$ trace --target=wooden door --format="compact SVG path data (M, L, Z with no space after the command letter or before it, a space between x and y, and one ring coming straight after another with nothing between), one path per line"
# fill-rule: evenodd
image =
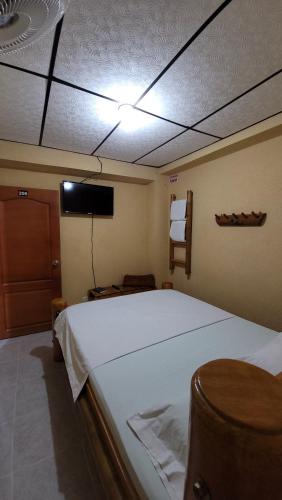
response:
M8 338L51 329L51 299L61 295L60 248L59 225L58 192L56 191L0 186L0 338Z

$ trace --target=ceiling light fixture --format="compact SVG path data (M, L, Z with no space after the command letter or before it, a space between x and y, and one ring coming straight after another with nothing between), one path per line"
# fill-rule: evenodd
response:
M140 128L140 127L144 126L142 119L141 113L138 113L138 111L131 104L127 103L123 103L118 106L118 113L121 124L120 125L122 129L128 132L133 131Z
M142 128L146 128L152 124L152 118L151 116L136 109L135 109L133 105L126 103L118 105L118 113L120 121L120 128L127 132L133 132Z
M127 103L125 103L118 106L118 110L121 121L127 120L125 121L127 121L131 120L134 114L134 109L132 105Z
M0 0L0 55L18 51L26 47L53 29L62 17L70 1L71 0Z

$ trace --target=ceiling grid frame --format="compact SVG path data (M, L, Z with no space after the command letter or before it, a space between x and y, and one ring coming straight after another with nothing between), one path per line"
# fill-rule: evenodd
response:
M282 109L276 113L254 123L251 126L249 125L231 134L217 141L214 142L219 142L222 140L227 139L238 133L242 132L247 129L251 127L259 124L282 113ZM174 162L186 157L188 158L189 156L206 148L208 146L204 146L200 148L183 155L177 158L176 158L172 161L167 162L156 167L154 168L161 168L166 166ZM150 166L143 163L142 163L138 165ZM158 149L160 148L155 148Z
M204 130L199 130L194 127L196 127L205 121L230 105L237 101L241 98L259 87L281 73L282 69L280 69L245 91L240 95L234 98L202 119L195 123L189 127L187 127L187 130L192 130L200 133L204 133ZM271 115L247 126L242 129L240 129L233 133L222 137L214 136L221 140L231 136L232 135L252 126L280 113L282 110L272 115ZM132 163L134 163L138 161L149 154L165 145L168 141L167 141L162 144L151 151L145 155L139 158ZM182 158L182 156L174 160L175 161ZM208 135L213 136L213 134L208 133ZM158 168L168 165L165 164ZM190 152L186 155L191 154ZM192 152L199 151L196 150Z
M182 124L168 118L163 117L139 107L138 104L142 99L155 85L172 66L176 61L200 35L205 29L218 15L224 9L233 1L231 0L225 0L203 24L198 29L147 88L137 100L133 106L137 111L152 116L156 118L184 128L184 130L154 148L150 151L130 162L138 165L139 161L177 138L190 130L199 134L205 135L217 139L214 142L222 140L265 120L273 116L279 115L282 111L275 113L230 134L222 137L203 130L196 129L201 123L230 105L278 75L282 72L282 68L276 71L215 110L210 113L206 116L190 126ZM43 147L60 150L60 148L55 148L42 144L44 137L44 131L48 108L51 86L53 82L70 87L79 91L87 93L113 102L118 103L116 99L77 85L57 77L54 75L54 71L58 47L64 17L57 25L54 38L49 67L48 75L47 75L19 66L0 61L0 66L6 67L47 80L46 92L40 132L39 145ZM119 121L94 150L90 154L94 156L99 149L111 136L118 128L121 122ZM200 149L196 149L180 157L158 166L154 165L146 165L154 168L159 168L199 150ZM119 161L125 161L118 158L110 158ZM77 153L88 155L90 153ZM12 142L21 142L19 141L9 141ZM7 141L10 139L1 139Z
M179 58L188 48L193 42L204 30L219 14L232 0L225 0L215 11L198 29L171 60L161 72L147 88L141 95L134 104L134 108L156 84L162 77ZM94 152L98 151L100 147L115 131L119 126L121 122L119 122L112 130L105 139L105 140L101 142L100 146L96 148Z
M58 46L64 17L64 15L57 24L54 37L51 55L48 74L46 91L42 118L40 134L39 139L39 146L41 146L43 137L45 124L47 113L50 94L52 82L52 80L55 64Z

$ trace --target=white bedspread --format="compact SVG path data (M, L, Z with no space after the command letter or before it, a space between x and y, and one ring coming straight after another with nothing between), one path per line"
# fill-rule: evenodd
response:
M95 368L125 355L190 331L231 318L233 315L199 300L173 290L157 290L151 292L147 292L109 299L85 303L69 307L60 314L55 323L55 330L62 349L74 398L77 398L90 372Z
M170 500L168 493L150 458L142 444L136 437L128 426L127 421L130 416L149 408L158 408L184 401L184 406L189 407L191 379L196 369L200 366L212 360L223 358L239 359L254 352L260 352L273 339L277 337L276 332L235 316L227 320L187 333L157 344L147 349L140 350L96 368L89 376L89 380L99 401L101 408L121 453L129 473L131 472L133 480L137 477L147 498L151 500ZM178 430L180 425L180 435L188 426L188 410L182 409L181 414L185 413L185 421L177 425ZM174 446L177 445L173 428Z

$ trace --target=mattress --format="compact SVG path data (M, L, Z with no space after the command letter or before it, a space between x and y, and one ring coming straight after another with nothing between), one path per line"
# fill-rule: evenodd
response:
M54 327L62 349L74 398L77 398L90 372L95 368L130 353L164 341L193 330L231 318L232 314L182 293L172 290L157 290L153 291L85 303L72 306L63 311L56 320Z
M145 449L129 428L126 422L129 417L138 412L150 407L166 404L179 398L187 397L187 406L190 395L190 381L195 370L204 363L217 358L239 358L253 352L262 347L276 336L276 332L236 317L232 317L223 321L194 330L116 359L92 370L89 375L89 380L95 391L97 397L133 479L137 486L142 484L143 495L150 500L169 500L168 494L155 470L153 465Z

